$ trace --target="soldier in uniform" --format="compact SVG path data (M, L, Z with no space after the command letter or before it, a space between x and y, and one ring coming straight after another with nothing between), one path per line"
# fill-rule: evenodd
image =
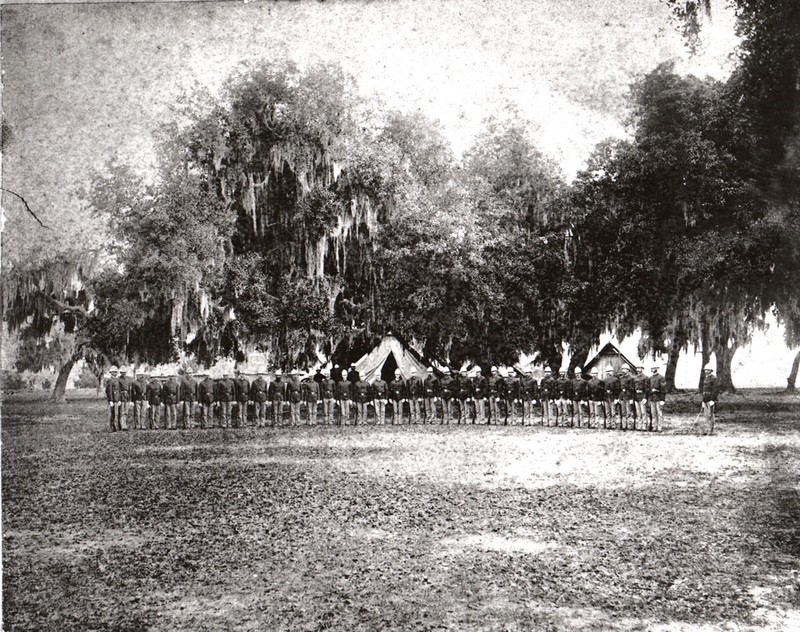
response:
M222 379L216 381L215 399L220 411L220 428L228 428L230 425L231 410L235 397L235 384L232 371L226 371Z
M356 368L355 364L351 364L349 371L347 374L346 379L353 384L360 380L360 374Z
M250 401L250 384L247 378L237 369L235 372L236 377L234 382L236 407L236 414L233 419L234 427L247 427L248 405Z
M214 427L214 413L215 389L215 384L208 371L203 371L201 375L202 379L198 384L198 400L200 404L201 428L204 429Z
M119 370L120 376L119 380L120 386L120 404L119 408L121 425L122 429L127 430L128 428L129 410L129 404L131 396L130 391L133 380L128 375L128 368L125 366L121 366Z
M604 422L603 427L606 427L606 423L605 414L603 410L606 395L605 388L605 383L599 377L599 371L597 367L593 367L590 372L591 378L588 383L589 417L589 427L600 428L599 419L601 413L604 417Z
M520 382L513 367L508 369L507 375L503 380L503 395L505 399L505 425L514 424L516 419L516 404L521 400L520 387Z
M258 373L256 379L250 384L250 390L249 399L254 402L254 417L256 426L260 428L264 427L266 422L268 395L268 384L262 373Z
M650 380L644 373L644 366L638 366L636 370L636 374L633 378L634 384L634 398L636 419L634 423L634 429L642 430L646 430L648 425L647 421L648 413L647 400L650 388Z
M456 386L455 381L452 376L449 367L443 367L443 376L439 383L441 402L442 400L442 418L441 423L451 424L452 420L452 405Z
M180 400L182 403L182 421L184 430L193 428L196 412L196 405L198 398L198 381L195 379L199 374L196 372L192 373L186 373L181 381L180 388Z
M303 389L302 388L303 400L306 404L307 412L307 424L316 425L317 421L318 402L320 397L320 383L316 379L316 375L312 378L302 383Z
M347 370L342 370L341 375L341 379L336 386L336 398L339 404L340 416L340 426L349 425L350 419L350 413L352 394L352 384L347 378Z
M547 426L558 425L558 419L557 410L554 410L554 404L556 397L556 383L550 367L545 367L544 372L544 376L540 382L539 386L539 390L542 407L542 424Z
M162 385L158 378L161 375L155 371L151 373L151 378L147 384L146 391L148 403L148 428L152 430L159 428L160 420L159 422L161 404L162 390Z
M456 390L458 403L458 424L472 423L473 417L469 409L469 405L473 400L473 384L466 370L462 369L459 373Z
M567 377L566 370L560 370L555 384L558 409L558 418L557 425L566 426L569 417L569 425L572 426L573 422L570 406L572 397L572 385L571 380Z
M168 375L168 379L162 386L162 401L164 405L165 421L165 429L177 429L177 407L180 397L180 385L178 382L174 371L169 371Z
M432 367L428 367L426 371L427 374L423 384L424 396L424 421L428 423L434 423L436 416L436 405L440 396L440 386L438 378L435 375Z
M278 368L274 374L274 379L269 385L268 390L269 400L272 406L273 426L279 426L283 424L283 407L286 400L286 383L282 378L282 371Z
M605 377L603 381L606 393L604 406L606 422L606 427L616 428L617 424L615 420L618 416L619 422L619 427L622 428L622 406L620 400L621 389L620 384L620 380L614 374L614 370L611 365L607 365L605 371Z
M622 370L622 375L619 380L620 386L620 401L622 409L622 430L635 429L631 420L632 407L635 391L635 387L633 378L630 374L630 370L627 365L623 365Z
M496 366L491 366L490 375L487 380L487 396L489 413L488 418L488 424L499 424L499 406L500 402L503 398L502 387L503 389L503 381Z
M147 401L146 397L147 377L147 373L142 371L136 377L137 379L132 382L130 391L131 395L131 400L133 404L133 428L145 429L147 412Z
M386 405L389 398L389 386L379 373L376 380L371 385L371 396L375 411L375 416L376 424L381 425L385 425L385 415Z
M403 402L406 401L408 396L405 382L402 378L400 369L396 369L394 375L394 379L388 384L389 396L392 402L393 408L392 424L400 424L403 420Z
M410 423L416 424L420 422L422 410L424 394L424 385L422 380L418 377L414 368L410 368L410 376L406 383L406 388L408 400L410 404Z
M715 421L715 404L719 395L717 378L713 373L713 369L709 363L704 368L704 376L702 392L703 410L705 414L705 418L708 425L708 434L713 436Z
M301 423L300 413L300 409L302 398L302 391L299 374L299 370L291 370L290 377L286 383L286 394L290 409L290 420L291 425L296 426Z
M533 425L533 408L539 396L538 385L532 374L532 370L530 366L526 366L524 373L520 380L520 397L522 401L522 425Z
M323 368L323 379L320 383L320 393L323 405L323 414L325 419L325 423L329 425L333 425L333 419L336 390L336 383L331 377L331 370L328 368Z
M475 407L475 424L481 424L485 423L486 414L485 405L485 399L489 393L489 385L487 377L481 372L475 376L472 383L474 403Z
M588 414L588 383L583 377L582 370L579 366L574 369L574 378L571 383L572 398L573 406L573 415L577 416L577 427L580 428L586 419L587 426L589 421Z
M366 425L368 422L368 408L372 399L371 388L370 384L360 379L360 375L357 380L352 383L352 391L353 399L356 405L356 409L354 421L354 425Z
M651 369L652 373L650 379L650 409L651 413L650 420L651 424L650 429L658 432L662 432L663 420L663 412L666 396L666 380L664 376L660 374L658 365L653 365Z
M116 366L112 366L109 371L110 376L106 383L105 392L109 409L109 415L110 427L111 433L122 429L120 408L121 410L121 387L118 375L119 371Z

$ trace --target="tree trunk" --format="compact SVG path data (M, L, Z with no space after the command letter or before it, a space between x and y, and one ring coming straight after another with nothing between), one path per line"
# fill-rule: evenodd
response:
M588 349L578 347L572 355L570 361L568 369L568 375L572 376L575 368L579 367L583 368L585 364L588 354Z
M798 373L798 369L800 368L800 351L798 351L794 358L789 376L787 379L787 385L786 392L795 392L796 388L796 381Z
M701 358L702 360L699 380L698 385L698 391L702 392L705 374L704 372L704 368L709 361L711 353L707 321L704 319L701 328Z
M675 379L678 361L681 350L686 345L686 339L685 334L681 331L676 331L673 337L668 352L668 356L667 365L665 371L665 377L667 392L675 392Z
M59 403L65 401L65 394L68 378L73 367L77 360L75 357L71 357L68 361L63 364L59 369L58 375L52 392L49 398L50 403Z
M725 344L716 344L714 350L717 360L717 371L718 383L720 392L726 392L735 393L736 391L732 381L731 366L733 357L739 346L733 344L730 348Z

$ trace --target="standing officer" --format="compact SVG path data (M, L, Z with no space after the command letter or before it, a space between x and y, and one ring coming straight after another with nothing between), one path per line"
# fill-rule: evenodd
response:
M400 369L396 369L394 375L394 379L388 384L389 396L392 401L393 409L392 424L400 424L403 420L403 403L407 398L407 394L406 383L402 379Z
M261 428L266 425L266 416L268 396L268 384L262 373L258 373L256 379L250 384L250 390L249 399L254 402L254 413L255 423L257 427Z
M462 369L459 373L456 389L459 409L458 412L458 424L464 424L473 422L473 417L469 409L469 405L473 400L473 382L469 377L466 369Z
M603 381L606 392L604 410L605 408L606 428L610 425L613 430L617 427L616 419L618 416L619 422L619 427L622 428L622 406L620 401L621 387L619 378L614 375L614 370L611 365L607 365L605 371L606 373Z
M452 420L452 407L453 399L455 395L456 385L449 368L445 366L443 369L443 376L439 383L441 402L442 400L442 418L441 423L451 424Z
M704 376L702 392L703 408L705 414L705 418L708 425L708 434L713 435L715 422L715 403L719 396L717 378L713 374L713 370L708 363L704 368Z
M135 380L131 383L131 400L133 404L133 428L145 429L147 410L147 403L146 394L147 380L148 374L143 371L138 373Z
M162 389L162 385L158 378L160 377L160 372L152 371L150 380L147 384L146 391L148 403L148 429L158 429L160 423L159 419L160 415Z
M340 426L349 425L352 394L352 384L347 378L347 371L342 369L341 376L342 379L336 384L336 398L339 404L340 416Z
M376 380L371 385L371 396L375 411L375 416L376 424L381 425L385 425L385 415L386 405L389 398L389 386L379 373Z
M582 368L576 367L574 370L574 378L571 383L572 398L573 406L573 415L577 414L577 428L581 427L585 418L587 423L589 423L588 416L588 383L583 377Z
M570 418L569 425L573 425L572 415L570 411L570 405L572 397L572 386L571 381L566 374L566 370L559 370L559 376L556 380L556 394L558 405L558 414L559 418L556 425L567 426L567 416Z
M199 374L203 379L198 382L198 401L200 405L200 427L204 429L213 427L214 423L214 409L213 409L215 398L215 384L208 371L203 371Z
M177 416L177 407L180 397L180 385L176 378L175 370L170 370L168 373L168 380L162 386L162 401L164 405L165 421L165 429L177 429L177 424L176 418Z
M325 423L329 425L333 424L334 407L336 391L336 383L331 377L331 370L327 367L323 369L323 379L320 383L320 393L323 405L323 414L325 419Z
M247 426L248 409L248 405L250 401L250 384L247 378L237 368L235 372L236 377L234 382L236 407L237 413L234 419L234 427L243 427Z
M408 398L410 405L410 423L416 424L420 421L424 395L424 385L422 380L418 377L415 368L410 368L410 376L406 383L406 389Z
M122 429L121 412L121 384L118 376L119 372L117 366L112 366L109 371L110 377L106 383L105 392L109 409L109 418L111 433Z
M119 408L121 424L123 429L128 430L129 404L131 397L130 391L133 380L128 375L128 368L125 366L121 366L119 370L120 376L119 380L120 388L120 404Z
M196 403L198 399L198 383L195 378L199 376L198 372L190 373L187 372L181 381L180 388L180 400L182 403L182 421L184 429L191 429L194 423L196 411Z
M647 429L647 421L648 413L647 400L650 389L650 380L644 373L644 367L639 365L636 369L636 374L633 378L634 386L634 396L636 419L634 425L634 429L643 430Z
M538 385L532 374L532 370L530 365L525 368L524 373L520 380L520 397L522 401L522 425L533 425L533 406L536 402L539 396Z
M302 399L302 389L298 370L295 369L290 372L290 376L286 383L286 396L289 403L290 411L290 421L291 425L296 426L300 424L300 407Z
M216 384L215 400L220 410L220 427L224 428L228 428L230 424L231 411L232 405L235 400L236 389L232 371L226 371L222 379L218 380Z
M269 384L268 393L272 408L273 421L272 426L279 426L283 424L283 406L286 399L286 383L282 378L282 371L278 369L274 372L275 379Z
M316 381L316 374L312 379L306 380L302 385L303 401L305 402L307 410L307 424L316 425L317 421L317 415L318 403L320 396L320 382Z
M428 367L426 371L427 374L423 384L424 394L424 421L428 423L434 423L436 416L436 405L440 396L440 384L438 378L435 376L433 367Z
M631 420L631 409L633 402L635 391L635 386L633 378L630 374L630 370L627 365L623 365L622 370L622 375L620 378L620 400L622 408L622 418L623 416L622 426L623 430L634 429L633 423Z
M544 372L544 376L540 382L539 386L539 390L542 407L542 424L548 426L557 425L558 421L557 410L554 410L554 404L556 397L556 383L550 367L545 367Z
M651 423L650 430L654 430L661 433L663 422L663 412L666 396L666 380L664 376L659 373L659 366L653 365L651 369L652 373L650 380L650 399Z
M487 381L487 395L489 407L489 424L499 424L499 405L503 395L502 391L503 385L503 381L496 366L492 366L490 375Z
M606 427L606 421L603 409L606 394L605 389L605 383L599 377L599 371L597 367L593 367L590 372L591 378L588 383L589 415L589 427L593 426L599 428L599 416L602 412L604 416L604 422L603 427Z
M475 377L472 382L475 411L475 424L481 424L485 423L485 399L489 392L489 385L487 377L486 377L481 370Z
M508 375L503 380L503 392L505 399L505 425L511 424L515 424L516 414L515 406L521 400L520 387L520 382L513 367L508 369Z
M368 422L368 408L372 398L370 384L360 379L358 375L358 379L352 383L352 391L353 399L356 405L356 411L354 421L354 425L366 425Z
M360 374L356 368L355 364L351 364L349 371L346 376L346 379L353 384L359 380L360 380Z

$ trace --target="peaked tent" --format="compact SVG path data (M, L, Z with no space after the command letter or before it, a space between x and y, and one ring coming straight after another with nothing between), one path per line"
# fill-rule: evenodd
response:
M376 380L379 376L388 382L394 379L394 373L396 369L400 370L403 379L409 379L412 369L416 370L419 375L424 376L428 366L417 352L402 343L398 338L391 334L387 334L374 349L363 356L356 362L355 366L363 381L370 382Z
M592 368L597 367L601 376L605 374L605 369L607 365L611 365L614 370L614 374L619 374L624 364L629 367L632 373L635 373L636 365L623 355L615 345L609 342L589 361L585 365L583 369L584 374L589 374Z

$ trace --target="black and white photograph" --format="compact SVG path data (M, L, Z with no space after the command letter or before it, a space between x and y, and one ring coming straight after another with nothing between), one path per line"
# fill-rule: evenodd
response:
M2 629L10 632L385 631L788 632L800 630L800 4L794 0L487 0L3 1L0 5L2 107L0 192Z

